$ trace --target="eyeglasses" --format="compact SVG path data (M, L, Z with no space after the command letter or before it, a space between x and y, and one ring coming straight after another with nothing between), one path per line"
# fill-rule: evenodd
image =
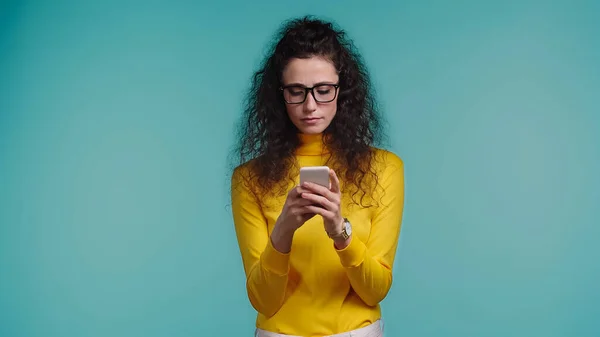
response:
M299 85L293 85L285 86L280 88L283 92L283 96L286 103L291 104L299 104L303 103L306 99L308 92L312 92L311 93L316 102L323 103L331 102L336 98L339 86L338 84L320 84L313 87L306 87Z

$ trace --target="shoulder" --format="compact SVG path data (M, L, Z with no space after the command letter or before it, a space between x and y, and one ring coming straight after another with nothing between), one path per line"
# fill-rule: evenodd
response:
M375 153L372 167L376 173L377 179L376 188L374 193L377 197L381 197L385 200L393 196L403 195L404 191L404 162L402 158L392 151L378 148L374 148L374 153Z
M251 166L252 163L250 161L239 165L232 170L230 178L231 187L232 191L242 191L249 192L251 189L252 173Z
M378 174L382 174L386 176L397 174L402 174L404 169L404 162L402 158L398 155L392 151L380 148L373 147L374 154L374 165Z
M231 176L231 180L234 181L246 180L249 179L252 173L252 165L254 164L255 160L256 159L253 159L234 167Z

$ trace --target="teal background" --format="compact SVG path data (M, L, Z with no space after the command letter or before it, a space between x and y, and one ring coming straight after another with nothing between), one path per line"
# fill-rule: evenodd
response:
M231 1L223 3L138 1L5 1L0 2L0 336L252 336L255 316L245 294L243 271L230 216L227 155L234 139L234 125L241 113L241 98L266 45L282 20L309 13L337 21L354 38L371 70L388 123L390 148L406 161L406 208L393 288L383 304L388 336L600 336L600 255L597 207L600 199L600 60L599 1L415 1L385 2L345 1Z

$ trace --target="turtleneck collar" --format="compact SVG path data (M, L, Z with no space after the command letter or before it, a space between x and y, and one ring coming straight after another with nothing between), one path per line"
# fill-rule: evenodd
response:
M299 133L298 136L300 141L300 145L296 151L296 155L306 155L310 156L313 155L317 156L330 153L324 143L323 134L309 134Z

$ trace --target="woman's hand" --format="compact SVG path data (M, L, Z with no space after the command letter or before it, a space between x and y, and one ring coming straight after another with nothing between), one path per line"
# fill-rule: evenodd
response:
M271 241L275 249L283 253L287 253L291 250L291 246L294 233L299 228L307 221L311 218L315 216L315 213L306 208L311 204L311 200L303 199L300 195L307 190L297 186L289 191L281 213L277 220L271 235Z
M339 181L334 171L331 168L329 172L330 180L330 188L325 187L314 183L306 183L302 186L306 191L301 193L302 199L307 200L311 203L304 207L312 213L320 215L323 217L326 232L334 235L340 233L343 227L343 218L341 214L341 194Z

